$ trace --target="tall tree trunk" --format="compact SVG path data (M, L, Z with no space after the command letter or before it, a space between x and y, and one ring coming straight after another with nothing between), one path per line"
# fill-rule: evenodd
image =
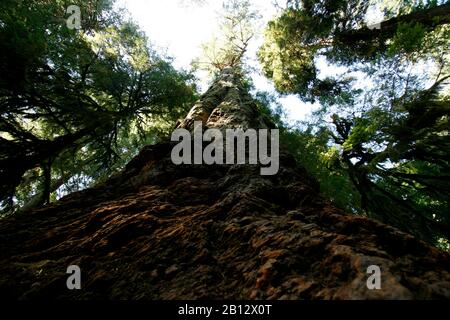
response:
M91 298L180 299L203 298L247 299L286 298L298 299L403 298L435 298L450 297L449 255L391 227L366 218L349 215L335 207L321 196L316 182L302 169L288 153L280 150L280 170L276 176L261 176L257 165L173 165L170 155L173 144L168 142L145 148L122 172L101 185L68 196L49 206L0 222L0 295L10 298L66 298L87 299ZM193 129L193 121L201 121L208 127L270 128L274 125L260 113L245 88L236 70L226 68L178 127ZM82 273L82 290L69 291L66 287L66 267L78 264ZM381 268L381 290L370 290L367 286L367 268L374 264Z
M201 121L205 127L222 129L227 128L240 128L245 129L252 128L259 129L276 128L271 120L261 114L242 81L242 77L239 68L226 67L218 76L204 96L198 101L178 127L193 130L194 121Z

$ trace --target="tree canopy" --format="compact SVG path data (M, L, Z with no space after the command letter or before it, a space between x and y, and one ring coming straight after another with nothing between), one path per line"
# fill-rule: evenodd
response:
M114 10L112 1L71 1L71 5L78 4L81 9L81 29L71 29L66 26L66 10L69 5L66 1L27 1L5 0L0 5L0 197L4 214L46 203L57 197L57 191L62 194L78 190L107 177L128 162L144 144L156 141L160 135L171 129L178 118L182 117L195 99L196 92L192 74L172 68L170 59L160 55L151 46L147 38L135 23L126 18L122 12Z
M257 32L258 22L260 15L257 11L253 9L249 0L231 0L223 3L222 10L218 16L218 33L214 35L212 39L202 45L203 52L202 56L194 59L193 64L195 68L203 69L212 75L216 75L226 67L236 67L241 69L246 67L246 54L251 41Z
M378 23L368 24L369 13L375 8L372 2L354 0L346 1L289 1L278 18L269 23L265 32L265 41L259 52L259 58L266 75L273 80L278 91L284 94L295 94L305 101L318 101L322 107L305 126L310 129L297 132L316 145L315 158L328 167L329 173L322 177L323 185L330 187L330 176L343 176L349 195L340 195L337 201L359 213L368 215L412 233L421 238L435 243L449 238L449 185L450 171L448 160L450 145L448 136L450 101L448 82L449 75L449 4L436 1L399 1L397 7L388 1L377 2L378 8L384 9L384 19ZM328 67L344 70L335 74L324 74L319 66L321 59L326 61ZM343 189L337 180L333 190ZM318 143L318 137L327 136Z

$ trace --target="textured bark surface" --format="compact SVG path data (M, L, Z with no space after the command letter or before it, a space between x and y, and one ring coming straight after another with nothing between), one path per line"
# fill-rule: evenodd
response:
M144 149L122 172L102 185L71 195L52 205L0 222L0 297L7 298L33 299L37 298L180 299L212 298L219 299L403 299L450 298L450 255L433 248L398 230L366 218L347 215L320 196L317 184L287 153L281 152L279 173L274 176L261 176L258 166L241 165L189 166L175 166L170 159L171 143L162 143ZM201 120L209 127L272 127L271 122L260 114L233 72L224 72L179 127L192 129L193 120ZM82 269L82 290L69 291L66 287L66 268L74 263ZM382 290L367 290L368 265L380 265L382 272Z
M183 121L178 126L178 128L183 128L193 131L194 121L202 121L205 128L216 128L220 129L233 128L240 128L244 129L252 128L257 129L276 128L271 120L261 114L255 103L245 88L245 86L241 81L241 77L239 73L230 68L226 68L218 76L209 89L195 105Z

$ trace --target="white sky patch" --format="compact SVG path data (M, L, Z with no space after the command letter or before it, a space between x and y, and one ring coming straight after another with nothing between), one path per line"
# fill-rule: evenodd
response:
M319 73L317 77L318 79L322 80L328 77L334 77L340 75L341 75L347 72L348 68L345 67L332 65L328 63L325 56L319 56L315 59L315 63Z
M175 59L173 64L178 68L188 68L193 58L201 53L200 44L209 40L214 32L217 25L214 12L219 9L221 5L221 1L210 1L206 4L201 6L183 6L181 0L119 0L118 4L123 6L128 9L132 16L147 35L153 44L162 48L167 48L167 54Z
M280 98L280 102L283 106L287 114L287 121L294 121L305 120L311 112L320 108L320 105L317 103L314 104L302 102L297 96L293 95L290 95Z
M192 60L202 54L201 45L209 41L218 30L218 14L222 7L223 0L210 0L198 1L203 5L196 5L194 1L184 0L118 0L117 6L126 8L142 30L146 33L153 45L174 59L173 65L177 68L189 69ZM276 92L271 82L262 75L260 66L256 58L256 53L263 40L262 34L263 28L277 13L272 0L252 0L253 8L259 11L262 17L260 33L249 46L248 55L251 59L250 65L258 71L251 74L256 88L261 91ZM288 96L280 99L281 103L286 110L289 121L303 120L314 108L311 104L306 104L294 96ZM203 91L207 89L205 77L201 74L197 75L201 79L200 87Z
M365 19L368 26L380 24L384 19L384 14L381 6L380 3L377 3L373 5L368 8Z

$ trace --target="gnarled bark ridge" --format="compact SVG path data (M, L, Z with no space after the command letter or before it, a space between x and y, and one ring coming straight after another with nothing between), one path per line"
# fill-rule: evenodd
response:
M106 298L111 299L195 299L200 298L235 299L422 299L450 297L449 255L391 227L366 218L349 215L334 206L320 195L317 183L297 164L292 156L281 150L279 173L274 176L261 176L257 165L174 165L170 158L171 142L147 147L119 174L103 184L68 196L56 203L0 222L0 295L4 298L31 299L39 298L76 299ZM226 69L179 126L191 130L194 121L201 120L208 128L272 128L273 124L261 115L233 69ZM82 272L82 289L70 291L66 286L68 265L78 265ZM381 267L381 290L368 290L366 283L368 278L367 269L371 264Z

